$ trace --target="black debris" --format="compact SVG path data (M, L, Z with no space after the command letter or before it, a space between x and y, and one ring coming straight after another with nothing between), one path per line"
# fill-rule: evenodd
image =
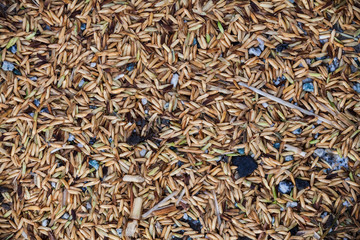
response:
M299 230L298 225L297 225L290 230L291 235L296 235Z
M49 114L50 113L47 107L45 107L41 109L40 112L41 113L48 113Z
M95 144L96 140L96 137L91 137L89 143L91 145Z
M243 155L245 156L236 156L232 157L232 165L237 166L237 170L240 177L245 177L250 175L257 169L258 165L254 159L254 158L248 155Z
M239 235L238 240L253 240L249 238L244 236L240 236Z
M132 134L128 137L127 142L128 144L133 146L138 144L144 140L137 132L132 132Z
M306 180L304 180L297 178L296 180L295 178L295 183L298 191L300 191L309 187L310 187L310 182Z
M187 222L193 230L199 232L200 234L202 226L199 220L194 220L190 218L189 218Z
M287 49L289 44L280 44L276 46L276 52L281 52L286 49Z

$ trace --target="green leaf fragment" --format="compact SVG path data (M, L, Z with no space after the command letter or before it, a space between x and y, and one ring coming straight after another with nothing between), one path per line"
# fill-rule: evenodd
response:
M36 33L37 32L34 32L32 33L25 38L26 40L30 40L35 37Z
M208 44L211 40L211 38L209 34L206 34L206 40Z
M16 45L17 40L18 42L19 37L15 37L13 38L7 43L6 48L7 49L14 45L15 43Z
M219 29L221 33L224 33L224 29L221 23L218 21L217 24Z

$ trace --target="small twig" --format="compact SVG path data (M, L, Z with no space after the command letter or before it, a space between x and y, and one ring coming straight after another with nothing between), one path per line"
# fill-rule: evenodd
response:
M212 190L212 191L214 198L215 208L216 214L218 219L219 227L221 226L221 221L220 212L217 199L216 195L215 190Z
M276 97L261 90L250 86L245 83L241 82L237 82L238 85L242 86L251 90L258 94L259 94L276 102L283 105L287 106L287 107L296 109L305 114L308 115L317 117L319 120L333 126L334 124L329 120L311 112L300 107L283 100L283 99Z
M148 211L144 214L143 213L142 218L146 218L154 211L160 208L162 205L164 203L171 199L173 197L177 195L179 191L175 191L169 195L161 201Z
M185 188L182 189L184 190L182 190L178 199L175 205L177 206L179 204L183 197L185 193Z

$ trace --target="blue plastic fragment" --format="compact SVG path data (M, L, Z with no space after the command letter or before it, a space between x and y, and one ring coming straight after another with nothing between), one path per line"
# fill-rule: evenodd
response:
M71 142L75 140L75 136L71 134L69 134L68 141Z
M281 83L281 78L279 77L277 77L276 80L273 80L275 86L279 86Z
M284 180L279 183L278 188L279 192L283 194L289 194L292 190L294 186L292 182L290 181L288 181Z
M83 31L86 29L86 23L81 23L80 29Z
M245 154L245 149L243 148L239 148L238 151L238 153L242 155Z
M135 63L129 63L126 68L127 71L131 71L134 70L135 66Z
M41 109L40 112L41 113L50 113L47 107L45 107Z
M15 75L20 76L21 76L21 72L17 69L14 69L13 72Z
M300 135L302 133L302 129L300 128L297 129L292 132L292 133L296 135Z
M353 89L358 93L360 93L360 83L358 82L353 85Z
M307 80L310 78L308 78L303 81L303 85L302 87L304 91L309 92L314 92L314 83L313 85L312 79L310 79L311 81Z
M258 56L260 56L262 52L260 48L256 47L257 48L254 47L249 49L249 54L256 56L260 57Z
M11 53L15 54L17 51L17 47L18 46L14 45L9 48L9 49Z
M13 71L15 67L13 63L7 61L3 61L2 68L4 71Z
M89 163L89 165L97 170L99 169L99 165L98 161L94 160L90 160Z
M328 69L331 73L332 72L336 71L337 68L339 68L340 62L337 57L335 57L332 62L333 63L329 64Z
M38 107L39 107L40 103L41 102L37 99L35 99L34 102L35 106Z

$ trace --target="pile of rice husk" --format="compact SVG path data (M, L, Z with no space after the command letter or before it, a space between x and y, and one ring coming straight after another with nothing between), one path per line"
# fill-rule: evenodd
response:
M0 239L104 239L222 239L226 240L247 239L360 239L359 211L360 179L359 159L360 75L360 3L356 0L271 0L264 1L168 0L157 1L123 0L1 0L0 8Z

